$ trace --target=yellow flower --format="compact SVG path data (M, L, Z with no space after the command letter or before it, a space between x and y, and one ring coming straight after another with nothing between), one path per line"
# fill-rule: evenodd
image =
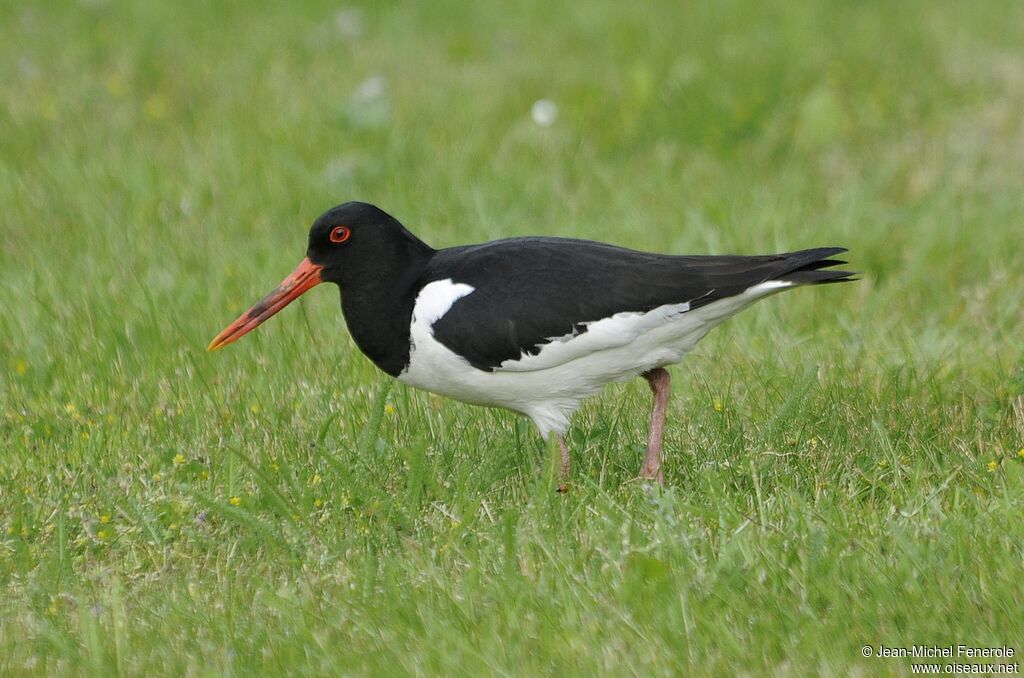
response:
M66 413L73 416L78 413L78 409L74 403L69 402L65 404L64 409Z
M28 367L24 360L18 360L15 365L15 370L18 375L23 376L27 373Z
M1024 448L1022 448L1018 451L1017 456L1020 458L1024 459Z
M320 474L314 474L311 479L310 484L315 486L321 484L322 480L322 478Z
M723 412L724 406L721 400L716 398L713 402L713 409L717 412Z
M229 500L229 501L232 506L236 506L236 507L241 505L241 498L238 496L232 496Z
M988 471L993 472L999 467L999 462L995 460L992 460L988 462L987 467Z
M394 415L395 411L395 409L393 405L389 403L385 405L385 413L389 415Z
M257 403L252 403L249 408L252 414L259 414L261 411L261 406Z
M315 508L321 508L323 505L323 500L319 498L316 498L313 503Z
M101 524L109 524L111 520L111 516L108 514L102 514L99 519Z
M172 461L175 466L179 466L185 464L186 460L185 456L181 453L177 453L174 457Z
M270 467L273 472L278 473L280 470L280 466L276 463L271 463Z
M97 538L102 541L109 541L113 536L112 531L107 529L100 529L97 533Z

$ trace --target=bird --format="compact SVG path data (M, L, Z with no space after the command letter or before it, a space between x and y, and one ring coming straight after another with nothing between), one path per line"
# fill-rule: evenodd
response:
M320 283L334 283L340 290L342 312L353 342L379 369L406 385L476 405L503 408L529 417L544 440L554 437L561 456L561 491L568 490L571 456L565 440L571 417L584 399L598 393L607 383L643 377L653 393L647 447L638 476L645 481L664 483L661 458L671 379L666 367L679 362L713 328L760 299L795 287L852 281L855 272L832 268L848 263L832 257L848 250L841 247L823 247L770 255L681 255L648 253L595 241L552 237L518 237L440 249L430 247L389 214L370 203L349 201L327 210L311 225L305 259L275 288L217 335L207 347L212 352L236 341Z

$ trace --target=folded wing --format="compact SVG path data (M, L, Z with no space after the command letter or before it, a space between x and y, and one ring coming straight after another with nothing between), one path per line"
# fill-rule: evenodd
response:
M472 286L474 291L455 302L432 326L434 338L481 370L527 371L554 367L586 354L628 344L636 338L695 309L741 294L760 284L778 280L786 286L848 281L853 273L828 269L843 262L829 259L844 248L822 248L767 256L681 256L650 254L594 242L549 238L520 238L439 251L432 279L451 278L453 282ZM770 287L758 288L767 293L774 290Z

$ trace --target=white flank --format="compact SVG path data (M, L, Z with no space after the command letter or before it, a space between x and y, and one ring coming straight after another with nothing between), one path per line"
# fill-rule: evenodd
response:
M498 369L513 372L529 372L558 366L593 353L628 345L642 335L689 311L689 302L681 304L664 305L645 313L637 312L621 312L607 318L586 323L586 331L549 339L549 343L543 344L539 353L532 355L525 353L519 358L504 361Z
M524 354L519 360L507 360L494 372L478 370L434 338L432 327L458 300L474 291L474 287L449 280L431 282L421 290L415 302L410 329L411 347L409 365L398 378L403 383L473 404L503 407L530 416L544 438L553 432L561 434L568 428L569 418L584 398L597 393L606 383L631 378L650 369L678 362L714 327L759 299L793 285L786 281L770 281L753 286L740 294L691 310L689 303L662 306L647 312L625 312L587 323L587 332L552 339L535 355Z

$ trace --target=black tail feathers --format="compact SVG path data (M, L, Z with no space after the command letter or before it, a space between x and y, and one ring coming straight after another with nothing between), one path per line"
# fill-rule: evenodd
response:
M793 267L773 279L800 284L821 284L856 281L856 272L841 270L824 270L833 266L846 265L846 261L829 258L834 255L846 252L846 248L834 247L830 248L819 248L790 253L786 257L786 263Z

